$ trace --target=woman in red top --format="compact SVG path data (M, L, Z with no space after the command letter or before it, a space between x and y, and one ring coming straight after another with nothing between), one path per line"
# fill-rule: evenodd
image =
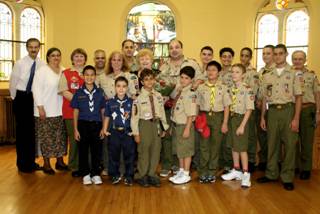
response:
M73 96L77 89L81 87L84 81L82 75L82 70L86 63L87 59L87 53L82 48L78 48L73 51L71 55L72 67L64 70L59 83L59 93L63 95L63 106L62 113L66 124L69 143L70 143L70 147L68 157L69 158L68 163L69 167L72 171L72 176L76 177L80 176L78 169L79 162L78 157L78 148L74 138L73 121L73 110L70 105L70 100L71 102Z

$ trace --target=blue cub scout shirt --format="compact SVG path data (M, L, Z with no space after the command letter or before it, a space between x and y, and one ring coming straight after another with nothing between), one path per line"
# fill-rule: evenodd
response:
M84 84L81 88L77 90L73 97L71 101L71 107L74 108L79 109L79 120L92 121L94 121L101 122L102 118L101 117L101 111L105 106L105 99L104 95L103 90L95 85L92 91L90 91L86 88Z
M105 112L105 116L110 118L109 129L113 129L124 128L125 132L131 132L130 122L131 118L131 114L133 102L133 100L127 96L125 96L123 100L121 100L116 96L106 102Z

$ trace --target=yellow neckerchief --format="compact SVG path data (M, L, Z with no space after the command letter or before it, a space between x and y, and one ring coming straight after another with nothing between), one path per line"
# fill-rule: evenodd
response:
M237 88L235 85L234 88L233 86L231 90L232 92L232 105L230 107L230 111L233 112L234 112L235 108L234 110L237 100L237 94L239 93L240 89L241 88Z
M211 89L210 100L210 109L213 110L215 99L215 90L216 92L215 84L212 84L208 82L206 82L206 85Z

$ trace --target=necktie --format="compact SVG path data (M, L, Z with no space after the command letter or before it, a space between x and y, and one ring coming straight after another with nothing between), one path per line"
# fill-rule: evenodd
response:
M155 115L156 117L155 112L155 108L153 96L153 93L150 93L149 98L151 105L152 115L152 119L155 119Z
M212 111L214 106L215 98L215 85L213 84L207 83L206 85L211 89L210 100L210 110Z
M237 96L237 95L239 91L239 89L235 87L233 87L232 90L232 104L230 108L230 111L233 112L234 112L237 99L236 100Z
M33 80L35 72L36 64L36 62L34 61L31 67L30 76L27 84L26 91L28 93L32 92L31 91Z

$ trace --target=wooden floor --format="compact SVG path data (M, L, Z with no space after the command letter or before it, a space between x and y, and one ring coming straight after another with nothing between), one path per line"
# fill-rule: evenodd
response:
M192 182L186 185L176 186L163 179L161 188L143 188L137 185L130 187L120 184L116 186L111 185L110 181L105 176L103 185L97 186L83 186L80 179L71 178L70 173L57 173L53 176L49 176L40 171L33 174L18 173L15 166L15 146L0 146L0 213L76 213L109 213L113 214L128 213L146 214L155 213L163 214L180 213L186 214L191 213L199 214L206 213L314 213L320 213L320 171L313 171L311 181L302 181L297 178L295 182L296 189L291 192L285 191L280 183L258 184L253 180L251 189L241 189L240 183L236 181L226 182L219 180L213 184L199 184L194 173ZM258 177L262 173L255 173L254 178Z

